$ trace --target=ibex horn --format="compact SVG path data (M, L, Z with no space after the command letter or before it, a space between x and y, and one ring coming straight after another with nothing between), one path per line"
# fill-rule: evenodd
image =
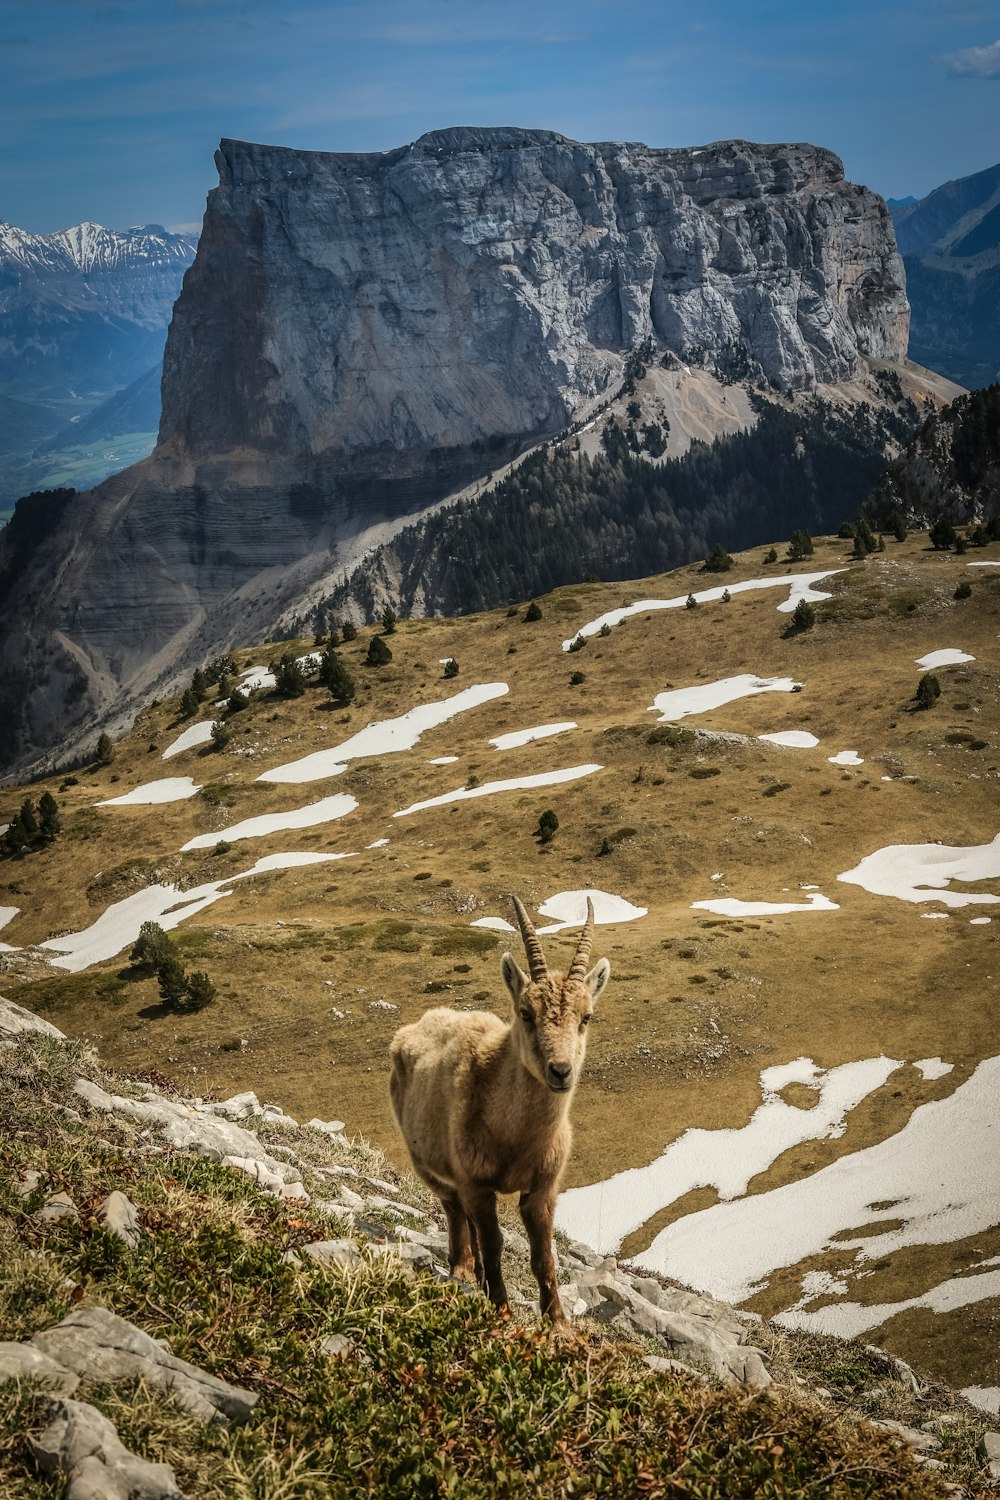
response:
M548 972L547 965L538 936L525 908L517 895L512 897L528 960L531 980L542 980Z
M582 980L586 974L593 939L594 925L594 910L592 901L588 896L587 903L587 917L578 944L576 952L567 974L567 979Z

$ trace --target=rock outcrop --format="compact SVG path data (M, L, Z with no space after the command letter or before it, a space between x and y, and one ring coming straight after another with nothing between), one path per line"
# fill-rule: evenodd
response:
M838 157L815 146L725 142L699 149L653 149L636 143L582 145L548 131L458 129L431 133L410 146L374 155L325 155L223 141L197 255L174 313L165 356L160 440L152 458L66 505L55 526L34 529L26 516L1 545L0 765L30 760L97 716L124 712L136 696L247 632L266 634L315 581L352 562L380 524L393 526L557 430L622 381L625 360L638 347L789 392L848 379L865 356L894 359L905 351L908 310L889 214L880 197L845 180Z

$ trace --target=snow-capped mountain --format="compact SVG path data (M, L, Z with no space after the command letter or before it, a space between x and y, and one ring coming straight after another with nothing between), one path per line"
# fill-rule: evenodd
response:
M43 274L130 269L137 266L185 270L193 258L198 236L171 233L159 225L153 224L115 231L89 221L46 235L32 234L0 220L0 275L14 268L22 273Z

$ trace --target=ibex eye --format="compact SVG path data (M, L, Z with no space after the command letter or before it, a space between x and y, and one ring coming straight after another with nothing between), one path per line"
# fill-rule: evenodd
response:
M590 1014L582 1016L580 1023L580 1028L581 1030L587 1027L592 1017Z
M532 1011L523 1008L520 1012L521 1019L527 1026L534 1026L534 1017Z

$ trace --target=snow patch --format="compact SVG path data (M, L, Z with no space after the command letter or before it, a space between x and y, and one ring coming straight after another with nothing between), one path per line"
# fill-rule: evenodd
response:
M475 928L513 933L517 930L511 923L500 917L487 916L474 920L470 925Z
M916 665L928 670L943 667L949 665L975 661L975 657L955 648L945 648L930 652L916 660Z
M849 1263L837 1270L842 1279L911 1245L949 1244L987 1231L1000 1222L1000 1176L983 1172L983 1163L996 1159L1000 1144L1000 1057L981 1062L972 1076L947 1098L917 1106L902 1130L888 1139L844 1157L805 1178L736 1202L725 1202L684 1217L661 1232L637 1262L733 1303L751 1296L778 1269L836 1249ZM811 1326L800 1302L796 1304L795 1326ZM842 1327L856 1327L858 1315L847 1309ZM833 1311L822 1310L833 1332ZM952 1298L950 1289L935 1300Z
M302 783L342 774L351 760L363 757L380 756L412 749L424 733L448 721L456 715L503 696L510 692L507 683L497 683L473 685L447 699L418 706L396 718L372 723L337 746L307 756L263 773L257 779L261 781Z
M840 567L812 573L780 575L714 587L694 592L694 598L700 603L718 602L727 590L730 596L751 591L785 587L789 589L788 598L778 605L779 612L792 613L799 601L818 602L831 597L830 593L817 590L814 585L844 570ZM647 599L606 613L582 626L572 637L563 642L562 650L568 652L577 636L588 638L597 634L603 625L616 626L626 619L636 615L661 610L686 607L687 594L668 599Z
M821 894L809 894L805 903L777 903L762 901L747 901L734 898L719 898L692 903L692 909L704 909L719 915L736 918L787 914L800 912L840 910L839 906Z
M418 802L392 815L397 818L405 817L424 810L463 800L469 800L508 791L526 790L570 782L604 769L602 765L591 763L550 772L490 782L474 788L461 788L424 801Z
M798 730L788 730L772 733L768 733L757 736L759 740L781 746L793 748L813 748L819 744L819 739L810 732Z
M925 1080L932 1081L944 1076L953 1071L954 1065L950 1063L944 1063L940 1057L933 1057L916 1060L913 1065L919 1070Z
M847 749L827 758L829 763L840 766L859 766L865 763L858 755L855 749Z
M628 1169L592 1186L563 1191L557 1203L556 1224L572 1237L588 1236L586 1242L603 1255L616 1250L627 1235L642 1226L653 1214L699 1187L714 1187L723 1201L744 1195L752 1179L769 1168L783 1152L805 1141L839 1137L845 1131L847 1113L880 1087L901 1062L882 1056L822 1070L806 1056L760 1072L762 1101L746 1126L728 1129L689 1129L667 1147L661 1156L645 1167ZM748 1296L746 1273L737 1267L730 1273L709 1232L699 1246L706 1262L700 1276L667 1272L703 1289L730 1276L741 1297ZM665 1236L714 1209L685 1217L662 1233L639 1261L660 1271L675 1252L660 1248ZM785 1102L779 1092L791 1083L804 1084L816 1092L816 1103L807 1109ZM757 1205L770 1194L754 1196L746 1202ZM754 1246L743 1246L742 1258L752 1257ZM728 1290L713 1293L736 1300Z
M98 802L95 806L142 805L165 804L189 798L201 790L201 786L194 784L192 777L173 777L157 780L140 786L125 794Z
M311 853L282 853L263 857L250 869L183 891L172 885L159 884L148 887L110 906L87 929L43 942L40 947L64 955L51 960L52 965L75 973L114 956L135 941L143 921L156 921L167 931L232 892L226 888L236 882L262 873L335 860L352 856Z
M690 715L703 713L740 698L771 691L790 692L801 690L802 684L790 678L763 678L750 674L741 674L736 676L704 684L666 691L657 695L648 711L660 713L660 722L674 722Z
M388 838L381 838L365 846L367 850L375 849L387 846L390 841Z
M537 908L539 915L554 919L549 925L537 929L539 934L554 933L570 927L582 926L586 920L588 897L593 903L595 925L606 925L637 920L647 914L649 909L637 906L618 896L595 888L557 892Z
M837 876L838 880L860 886L871 893L916 903L937 900L950 907L1000 903L1000 896L990 893L946 889L952 881L971 882L1000 877L1000 834L993 841L979 846L948 846L940 844L892 845L871 853L852 869Z
M249 838L263 837L278 832L309 827L342 818L359 806L357 799L347 793L328 797L303 807L282 813L257 815L217 832L196 836L182 846L181 852L213 847L221 841L230 843Z
M447 765L455 763L459 760L459 756L441 756L429 760L428 763L434 765Z
M167 748L163 753L161 759L166 760L189 749L211 742L213 721L207 720L198 722L182 732Z
M572 721L541 725L518 731L509 732L490 739L488 742L498 750L520 747L529 743L576 729L578 725Z

